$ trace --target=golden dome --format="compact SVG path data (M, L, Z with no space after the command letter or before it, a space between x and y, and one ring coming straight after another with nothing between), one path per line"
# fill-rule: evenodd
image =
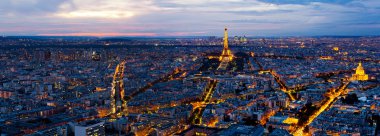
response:
M355 80L363 80L361 81L365 80L368 80L368 76L369 75L365 74L365 71L363 67L361 62L360 62L357 68L356 67L356 71L354 75L353 73L352 79Z
M356 74L363 75L365 74L364 68L362 67L362 63L360 62L356 70Z

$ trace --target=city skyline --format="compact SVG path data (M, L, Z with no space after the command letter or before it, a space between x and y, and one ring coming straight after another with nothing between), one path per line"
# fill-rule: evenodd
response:
M224 28L224 38L215 37L195 38L105 38L81 37L0 37L0 117L0 135L19 135L100 136L110 135L115 136L145 136L149 135L168 136L205 135L209 136L228 135L278 136L343 135L377 135L380 131L380 106L378 93L380 88L379 36L357 37L296 37L274 38L253 38L241 36L229 38L229 29Z
M67 1L59 0L6 0L0 2L0 18L0 34L6 36L95 36L99 37L110 36L146 36L150 37L165 36L222 36L220 28L227 26L231 30L229 35L264 36L312 36L329 35L358 36L379 35L380 27L380 2L373 0L364 1L354 0L345 1L341 0L303 0L299 1L289 0L282 1L276 0L255 0L251 1L241 0L223 0L219 1L213 0L209 1L195 0L190 1L186 0L171 0L167 1L149 0L134 1L132 0L113 0L105 1L83 0L71 0Z
M322 135L343 136L380 136L380 0L374 0L118 0L0 0L0 136L198 136L318 136Z

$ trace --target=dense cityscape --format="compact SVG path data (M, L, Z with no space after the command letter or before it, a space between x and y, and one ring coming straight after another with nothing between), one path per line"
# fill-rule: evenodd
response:
M308 135L318 136L323 135L363 135L374 136L379 134L380 112L380 37L373 36L272 37L229 36L226 27L223 37L111 37L104 38L90 37L0 36L0 135L57 136L150 135L154 136L231 135L273 136Z

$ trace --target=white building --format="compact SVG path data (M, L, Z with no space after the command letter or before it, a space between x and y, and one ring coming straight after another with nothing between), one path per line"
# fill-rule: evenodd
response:
M76 123L72 123L70 124L74 130L74 132L75 136L105 136L105 132L104 121L100 121L93 120L89 121L88 121Z

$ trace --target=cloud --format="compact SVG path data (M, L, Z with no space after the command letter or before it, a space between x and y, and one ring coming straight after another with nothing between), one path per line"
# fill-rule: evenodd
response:
M39 14L37 15L45 14L50 12L54 12L58 10L58 6L64 2L65 1L59 0L1 0L0 3L0 11L2 11L0 14L10 15L32 15Z
M157 34L155 33L48 33L44 34L38 34L36 35L43 36L91 36L100 37L117 36L157 36Z
M380 14L380 1L374 0L259 0L154 0L1 0L0 5L0 32L10 35L27 34L31 35L44 34L60 34L64 35L79 34L98 34L102 35L106 34L115 35L146 34L153 33L157 35L222 35L224 26L229 26L232 35L317 35L350 34L354 35L358 32L366 33L379 30ZM349 29L354 29L351 31L346 31Z
M129 18L135 15L144 13L153 10L154 8L148 0L142 0L138 1L132 0L80 0L71 0L65 2L59 6L59 11L55 14L59 17L68 18L93 18L114 19L118 19Z
M134 14L133 12L123 11L116 11L112 10L108 11L100 11L82 10L76 10L78 11L73 11L64 13L60 13L56 14L57 16L67 18L108 18L112 19L127 18L134 16Z
M260 0L260 1L269 3L280 4L308 4L316 2L321 3L339 4L346 4L351 2L354 0Z

